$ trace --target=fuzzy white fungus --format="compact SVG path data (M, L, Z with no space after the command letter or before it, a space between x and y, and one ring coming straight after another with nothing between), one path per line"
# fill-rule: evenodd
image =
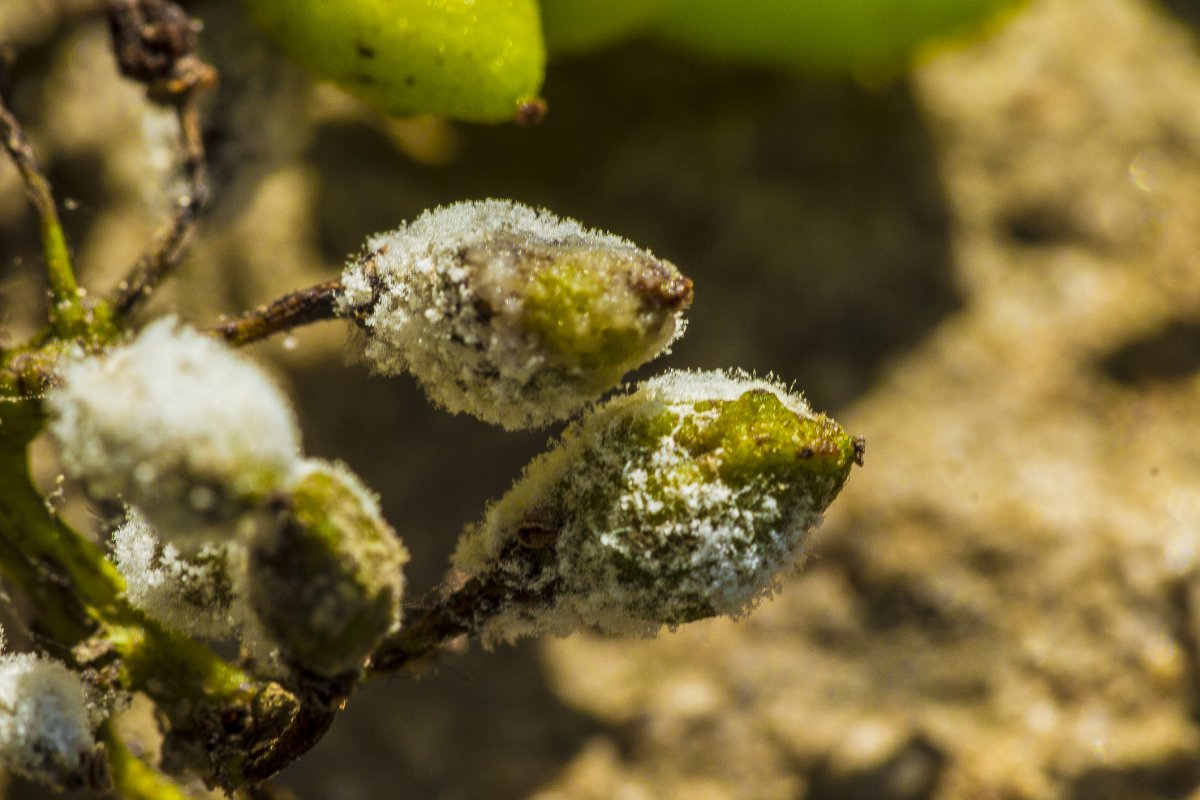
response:
M0 657L0 765L29 778L62 788L79 788L95 770L96 745L87 697L79 676L60 662L31 654L7 654Z
M61 384L48 395L48 406L54 418L49 428L58 443L66 471L85 480L94 496L123 499L144 511L160 531L183 540L205 522L223 519L238 510L244 499L262 496L281 482L299 459L299 435L290 406L276 385L256 366L216 340L165 317L148 326L132 341L102 354L70 361L60 372Z
M143 515L129 508L126 520L113 534L113 559L126 584L126 595L130 603L164 625L201 638L215 639L236 635L244 627L249 611L240 597L246 558L245 546L239 542L210 543L185 556L172 544L161 542Z
M484 636L497 640L541 632L566 633L590 624L612 632L643 632L716 614L738 617L771 590L779 575L803 562L807 536L861 454L861 444L780 384L737 373L672 373L643 383L635 392L610 401L566 430L557 446L531 463L513 488L459 544L454 564L471 575L521 560L517 542L553 548L553 561L518 589L554 599L540 606L515 608L493 621Z
M507 428L533 427L566 417L617 384L625 373L661 353L683 332L682 312L691 300L691 285L673 266L617 236L585 228L577 222L506 200L462 202L429 211L396 231L369 238L365 254L345 267L339 313L357 320L365 331L364 357L376 372L389 375L410 371L432 400L453 413L464 412Z

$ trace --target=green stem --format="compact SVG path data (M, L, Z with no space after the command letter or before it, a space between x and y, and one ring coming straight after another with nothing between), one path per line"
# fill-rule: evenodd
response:
M40 221L40 229L43 253L47 264L48 276L53 295L57 303L78 304L78 287L65 236L56 213L51 216L43 216Z
M73 331L85 316L66 240L58 214L50 184L18 120L0 97L0 140L17 167L23 181L27 198L38 217L43 252L54 303L51 318L57 333L63 336Z
M60 593L76 598L90 622L110 621L121 616L125 606L119 597L124 585L120 575L96 545L80 536L68 527L48 508L29 476L25 438L42 426L42 413L35 400L10 402L0 412L0 426L6 435L0 435L0 530L8 551L21 554L28 564L49 576L46 580L58 585ZM49 633L71 636L75 630L56 630Z
M71 561L76 573L91 572L99 581L80 574L88 584L97 583L88 590L93 599L116 592L111 583L120 576L80 568L84 556L70 541L65 529L48 510L29 477L26 452L28 443L42 426L42 414L36 402L31 400L14 400L0 405L0 571L30 597L38 614L32 625L36 631L67 649L96 630L97 616L82 593L78 591L68 569L52 569L64 561ZM59 546L65 551L63 559L55 551Z
M100 728L100 737L106 748L110 773L113 784L113 794L123 800L190 800L189 795L171 779L141 760L128 749L116 734L111 722L107 722Z

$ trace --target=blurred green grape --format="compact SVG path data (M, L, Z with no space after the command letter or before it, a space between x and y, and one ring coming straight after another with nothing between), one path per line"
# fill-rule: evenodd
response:
M547 44L552 53L594 49L630 36L650 34L659 39L707 55L729 60L831 73L902 66L927 43L979 30L1003 8L1017 6L1018 0L739 0L541 0Z
M676 0L655 23L655 35L666 41L713 56L754 63L784 66L819 72L840 72L901 66L929 41L969 33L993 18L1000 9L1015 6L1014 0L753 0L747 3L730 0Z
M252 17L290 56L317 77L330 80L366 102L390 114L403 115L425 112L467 121L502 122L530 115L543 80L545 58L537 0L270 0L244 0Z
M541 0L542 16L547 47L551 53L577 52L599 48L644 31L672 4L673 0Z

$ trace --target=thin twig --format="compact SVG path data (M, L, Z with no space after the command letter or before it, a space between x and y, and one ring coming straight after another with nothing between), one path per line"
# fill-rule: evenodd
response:
M50 286L56 305L65 304L72 306L79 304L78 286L74 273L65 237L50 184L22 127L10 108L2 92L0 92L0 140L20 173L27 199L37 215ZM6 60L0 53L0 62ZM6 66L0 63L0 71Z
M368 671L378 673L396 671L412 664L433 653L459 636L479 634L486 623L504 611L522 607L531 608L550 605L558 588L554 581L541 581L541 575L553 558L553 547L527 546L516 539L505 547L497 559L497 566L468 580L460 587L436 601L417 619L404 625L400 631L382 643L371 657Z
M370 668L372 672L387 672L399 670L434 652L457 637L474 632L488 619L500 610L504 593L502 585L485 577L477 577L470 580L460 588L427 610L416 620L404 626L400 632L383 643L371 659Z
M118 315L126 315L144 300L181 259L200 215L209 200L209 179L199 113L199 101L203 94L216 86L217 71L195 55L195 38L199 27L182 8L169 0L109 0L109 19L117 62L122 74L146 85L148 98L155 103L173 108L179 120L184 167L189 189L179 200L166 228L115 289L109 299Z
M231 345L238 346L262 340L274 334L288 331L314 322L336 318L337 295L344 288L340 280L334 279L284 296L267 305L260 306L236 319L218 325L210 329L210 333L223 339Z

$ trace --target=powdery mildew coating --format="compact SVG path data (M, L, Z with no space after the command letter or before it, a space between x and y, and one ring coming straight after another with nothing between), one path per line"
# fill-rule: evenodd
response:
M113 534L113 559L126 584L126 596L131 603L152 618L170 627L197 637L212 639L234 636L241 631L250 613L239 596L246 560L245 547L239 542L210 543L185 556L173 545L161 543L143 515L129 508L125 522Z
M90 771L88 762L95 757L93 727L84 688L79 677L60 662L30 654L0 655L0 765L29 778L64 788L81 786Z
M650 633L658 628L716 614L738 617L769 592L780 574L802 563L806 538L844 479L854 457L850 438L833 422L814 414L802 397L775 383L739 373L675 372L643 383L634 393L612 400L566 431L556 447L530 464L519 481L462 540L455 555L456 566L474 575L491 568L530 519L558 526L554 564L537 578L555 599L550 608L517 609L493 621L484 636L495 640L548 632L563 634L587 625L613 632ZM703 409L706 401L733 401L767 391L789 415L831 426L838 447L831 471L794 472L794 481L781 485L777 473L726 481L719 468L706 469L685 440L688 430L714 422L718 409ZM725 457L717 451L702 457L719 460Z
M684 330L681 315L691 298L691 284L672 266L622 238L510 201L462 202L429 211L395 231L369 238L365 255L345 267L339 312L358 320L368 334L363 355L375 371L384 374L413 373L432 400L453 413L464 412L510 429L538 426L570 415L618 383L623 374L661 353Z
M291 408L283 394L260 369L217 341L166 317L146 327L133 341L100 355L72 361L61 370L61 385L46 398L54 418L49 428L59 445L64 466L70 474L84 479L93 495L108 498L119 497L139 507L165 535L182 540L209 521L227 517L245 497L262 495L283 480L299 458L299 435Z

